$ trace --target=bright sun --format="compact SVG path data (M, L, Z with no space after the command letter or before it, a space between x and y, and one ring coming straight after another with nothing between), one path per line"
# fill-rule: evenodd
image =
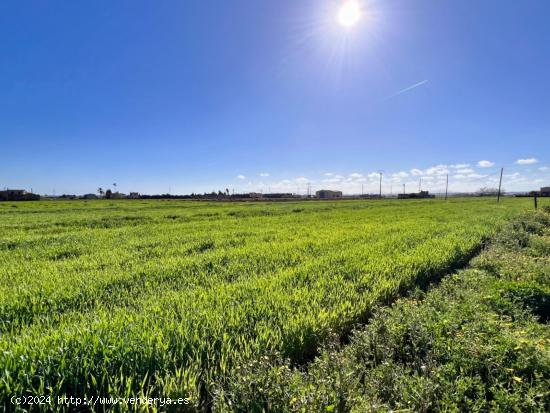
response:
M351 27L355 25L359 20L361 16L361 8L358 0L345 0L338 12L337 19L339 24L345 27Z

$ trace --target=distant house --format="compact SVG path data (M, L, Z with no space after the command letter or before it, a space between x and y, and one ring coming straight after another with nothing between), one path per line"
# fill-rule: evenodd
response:
M533 190L527 193L527 196L535 197L533 196L540 197L550 197L550 187L542 187L541 186L540 191L537 191Z
M263 197L262 193L252 192L250 192L249 195L250 198L257 199L261 199Z
M24 201L39 200L40 196L36 194L30 193L20 189L7 189L0 192L0 200L5 201Z
M140 194L137 192L130 192L130 194L128 196L129 199L138 199L140 198Z
M319 199L341 199L343 195L342 191L324 190L318 190L320 191L316 191L316 197Z
M21 198L26 194L26 190L14 189L7 189L3 191L0 191L0 195L2 199L7 200L15 200L19 198Z
M433 195L429 194L429 191L421 191L417 193L402 193L398 194L398 199L424 199L435 198L435 195Z

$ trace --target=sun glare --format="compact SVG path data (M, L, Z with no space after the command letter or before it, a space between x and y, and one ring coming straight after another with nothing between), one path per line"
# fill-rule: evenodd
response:
M338 12L337 18L338 22L342 26L347 27L351 27L355 25L360 19L361 15L361 8L358 0L345 0Z

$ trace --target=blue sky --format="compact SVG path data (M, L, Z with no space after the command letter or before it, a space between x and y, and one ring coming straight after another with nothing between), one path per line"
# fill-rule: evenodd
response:
M4 1L0 3L0 145L3 155L0 164L0 186L21 187L43 193L85 193L116 183L122 192L183 193L224 189L305 192L308 182L313 189L339 188L349 193L377 191L377 171L384 171L384 192L395 191L404 183L414 189L422 176L424 189L441 190L447 172L452 190L466 190L494 184L500 167L505 167L504 187L509 190L524 190L550 184L550 3L546 0L503 1L361 0L362 17L351 29L339 25L336 17L342 0L236 0L134 1Z

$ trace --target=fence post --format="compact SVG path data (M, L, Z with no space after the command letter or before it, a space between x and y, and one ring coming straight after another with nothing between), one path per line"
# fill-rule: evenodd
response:
M538 207L537 197L538 196L534 195L534 208L537 209Z

